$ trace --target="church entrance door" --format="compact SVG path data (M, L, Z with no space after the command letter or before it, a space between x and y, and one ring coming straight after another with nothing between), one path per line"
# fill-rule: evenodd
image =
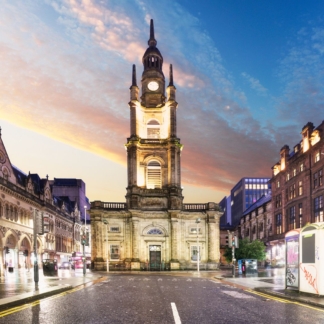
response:
M150 245L149 248L150 266L150 270L153 271L160 271L161 269L161 246L155 245Z

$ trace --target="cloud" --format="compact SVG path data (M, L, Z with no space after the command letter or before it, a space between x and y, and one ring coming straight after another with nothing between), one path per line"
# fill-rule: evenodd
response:
M264 96L267 95L267 89L261 85L260 81L249 75L248 73L244 72L240 74L242 75L242 77L249 82L251 88L257 92L259 94Z
M184 145L182 157L182 177L184 184L208 187L224 192L230 189L242 176L269 176L276 157L283 139L275 137L276 129L270 122L263 127L246 104L246 94L235 86L235 80L223 65L221 54L208 34L203 30L198 19L192 16L181 6L173 1L154 2L146 1L127 1L121 6L117 2L58 0L45 2L22 1L16 6L4 5L0 19L5 27L0 32L0 59L4 63L0 73L0 113L2 118L79 148L108 158L122 164L126 163L124 145L129 134L129 110L128 106L132 64L136 63L139 83L142 66L141 59L147 47L150 17L155 18L155 30L159 48L164 58L164 72L168 80L168 66L172 62L179 106L178 113L178 135ZM243 72L244 77L259 94L266 94L267 90L254 78ZM296 56L293 52L283 65L280 77L289 79L285 72ZM313 93L321 92L316 82L309 82L302 87ZM301 86L290 79L291 86L286 89L287 98L293 98L293 88ZM314 45L319 43L320 32L314 33ZM285 101L281 98L277 100L279 108ZM312 50L320 54L319 45ZM46 12L46 16L39 13Z

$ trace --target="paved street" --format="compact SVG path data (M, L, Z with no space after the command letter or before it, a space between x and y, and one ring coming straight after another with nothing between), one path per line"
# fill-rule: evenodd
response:
M99 282L89 287L78 288L52 297L0 313L0 323L79 323L160 323L250 323L309 323L323 323L324 309L310 308L300 304L262 296L256 293L243 290L232 286L215 279L209 278L207 272L200 277L192 273L185 273L178 275L161 273L157 274L148 273L146 274L110 274Z

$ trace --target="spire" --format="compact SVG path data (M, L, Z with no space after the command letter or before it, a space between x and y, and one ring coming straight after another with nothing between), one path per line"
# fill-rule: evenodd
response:
M173 81L173 73L172 64L170 64L169 75L169 86L174 86Z
M148 44L151 48L151 46L155 47L157 43L156 39L155 41L154 32L154 28L153 19L151 19L150 22L150 38L148 42Z
M137 86L136 73L136 68L135 64L133 64L132 75L132 86Z

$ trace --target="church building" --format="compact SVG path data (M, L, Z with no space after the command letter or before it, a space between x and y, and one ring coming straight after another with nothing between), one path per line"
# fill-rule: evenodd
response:
M154 31L153 21L151 19L149 45L143 57L143 71L141 81L141 97L136 77L136 68L133 64L129 106L130 110L130 135L126 142L128 180L125 203L119 203L95 201L91 203L92 261L96 270L115 269L144 270L167 270L196 269L198 259L201 269L216 269L219 265L220 256L219 221L221 214L219 206L215 202L184 204L183 199L181 181L181 152L183 147L177 135L177 116L176 87L174 86L172 64L169 69L169 83L166 87L163 69L163 58L157 47Z

